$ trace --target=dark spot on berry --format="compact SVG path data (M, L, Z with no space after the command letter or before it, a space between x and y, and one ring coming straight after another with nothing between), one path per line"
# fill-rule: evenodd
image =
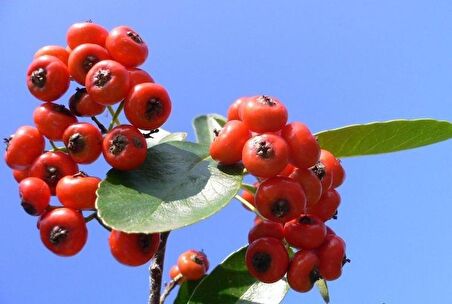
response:
M216 137L218 137L220 133L220 130L216 129L214 129L213 132Z
M58 182L60 179L61 178L60 173L57 167L51 166L47 166L45 169L45 174L44 179L47 184L51 187L55 187Z
M128 37L129 37L135 42L139 44L143 44L144 42L138 33L131 31L129 31L126 33Z
M258 97L257 101L260 103L261 103L268 106L275 106L277 104L274 99L266 95L261 95L263 96Z
M95 56L91 55L90 55L86 57L85 58L83 62L82 61L82 66L83 70L87 73L98 61L99 63L99 58Z
M313 224L314 222L312 218L308 216L301 216L298 221L301 224Z
M128 141L127 137L121 134L118 134L113 138L112 143L110 146L109 151L111 153L114 155L118 155L119 154L125 149L129 142Z
M43 68L38 68L31 73L31 80L34 86L39 87L37 88L42 88L45 86L47 78L46 76L47 74L46 70Z
M63 115L73 117L73 116L72 112L63 105L51 103L50 105L51 107L51 111L53 111Z
M79 133L74 133L76 134L71 135L69 139L67 149L68 147L69 152L73 153L75 153L73 154L82 152L85 148L86 144L83 136Z
M152 240L152 235L142 233L138 235L138 245L141 250L141 251L145 252L149 250L151 246Z
M271 212L275 217L280 218L284 217L285 216L289 213L291 208L290 204L287 200L283 199L279 199L272 203L271 208Z
M263 140L256 143L256 154L260 157L266 159L272 158L274 156L274 152L273 148L271 144L264 140Z
M141 141L138 137L134 137L132 138L133 142L133 145L137 148L142 148L143 146L142 142Z
M72 113L77 116L81 116L82 115L78 110L78 105L85 94L87 94L87 92L85 88L76 88L76 93L71 96L69 102L69 108Z
M152 120L162 115L163 111L163 105L159 99L155 98L150 98L152 99L149 99L146 105L145 116L147 120Z
M111 71L107 69L101 69L97 71L94 76L94 85L98 87L102 87L106 85L111 79L112 78Z
M271 255L266 252L257 252L253 255L252 260L252 264L255 270L260 273L264 273L267 272L270 267L272 262L272 258Z
M318 161L311 169L317 177L321 180L323 179L326 173L325 169L325 165L322 162Z
M49 239L52 244L57 245L61 244L62 243L66 240L68 233L68 232L65 228L58 226L54 226L50 232Z
M37 211L32 204L29 203L24 201L21 201L21 205L27 214L34 216L37 215Z
M319 270L318 271L317 267L314 267L310 273L309 275L311 284L313 284L320 279L321 279L321 276Z

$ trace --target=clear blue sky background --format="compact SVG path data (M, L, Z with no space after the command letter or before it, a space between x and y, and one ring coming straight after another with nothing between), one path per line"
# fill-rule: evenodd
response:
M321 1L184 1L38 1L0 1L1 40L0 55L0 98L2 102L0 134L6 137L22 124L32 124L32 111L40 103L29 95L25 83L25 72L34 52L46 44L65 44L66 28L74 22L91 19L109 28L124 24L134 27L150 45L150 58L143 67L168 89L172 98L174 110L165 128L174 131L188 130L192 140L191 119L198 114L214 112L225 113L229 104L239 96L265 93L280 97L290 109L290 119L304 121L315 131L356 123L399 118L430 117L452 121L452 56L452 2L448 0L426 1L391 0ZM346 266L343 277L329 285L333 303L435 303L452 301L452 238L451 233L452 199L452 141L419 149L380 156L346 159L342 161L347 171L347 181L340 190L343 200L338 221L330 224L346 241L352 263ZM83 252L72 258L61 258L52 254L41 245L35 219L26 215L19 205L17 186L5 164L1 161L0 168L2 214L0 218L0 304L25 303L145 303L148 292L148 267L129 268L118 264L110 255L107 243L108 233L94 223L89 224L89 240ZM170 236L165 274L181 252L189 248L205 249L213 266L244 243L254 217L234 201L218 214L196 225L176 231ZM284 303L321 303L320 296L314 291L308 294L289 293ZM84 168L88 173L102 177L108 168L103 160Z

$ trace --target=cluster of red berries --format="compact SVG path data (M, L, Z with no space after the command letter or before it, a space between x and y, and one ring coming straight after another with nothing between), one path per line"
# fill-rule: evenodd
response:
M271 283L280 280L287 272L287 280L292 289L301 292L309 291L317 279L334 280L340 276L345 259L345 242L323 223L336 216L341 197L335 189L343 183L345 174L340 162L332 153L321 149L315 137L304 123L298 122L287 123L288 112L284 104L277 98L264 95L237 99L228 109L228 120L220 131L215 131L216 136L210 147L211 157L224 165L234 164L241 161L247 172L257 178L255 195L249 191L243 191L243 197L259 216L249 234L249 245L246 255L246 264L250 274L262 282ZM289 257L288 247L298 250L292 258Z
M186 281L195 281L201 279L207 272L209 268L209 263L208 259L206 255L203 251L199 251L192 249L183 253L178 257L177 264L172 266L169 272L170 279L180 284Z
M27 71L27 86L33 96L44 102L33 111L34 126L22 126L10 138L6 139L7 147L4 158L19 183L19 191L23 207L27 213L40 217L38 224L42 241L49 250L61 256L71 256L77 254L85 245L87 238L86 220L96 217L94 212L89 219L84 218L82 211L95 211L96 191L100 182L100 178L88 176L79 170L79 166L94 163L102 153L108 164L119 170L133 170L145 161L147 154L146 138L156 131L169 117L171 110L171 100L165 88L155 83L151 75L137 67L146 61L149 49L141 36L128 26L119 26L109 31L100 25L90 22L84 22L71 25L67 32L67 47L51 45L38 49ZM112 230L109 241L112 254L118 261L127 265L142 265L153 257L160 243L160 234L129 234ZM55 103L69 89L71 79L81 85L69 99L68 107ZM113 117L107 129L96 117L104 112L107 107ZM55 194L63 206L50 206L50 199ZM129 124L120 124L118 117L123 109ZM85 117L91 118L94 124L78 121ZM53 148L47 152L45 138ZM56 147L55 141L63 142L65 147ZM111 106L118 103L115 111Z

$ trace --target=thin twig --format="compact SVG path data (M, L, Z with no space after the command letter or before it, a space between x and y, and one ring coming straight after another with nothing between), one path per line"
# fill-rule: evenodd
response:
M106 127L94 116L92 116L91 119L96 124L100 130L102 134L106 134L108 131Z
M113 129L114 126L117 121L119 122L118 119L118 117L122 110L124 106L124 101L121 101L121 102L118 107L114 113L110 123L108 129L109 130Z
M262 216L256 208L241 196L240 195L236 195L235 198L241 202L243 204L249 209L261 218L265 220L265 217Z
M114 111L112 106L107 106L107 108L112 117L114 117L115 113L115 111ZM116 118L114 122L118 125L120 125L121 124L119 120Z
M179 283L182 279L183 278L182 273L175 277L175 278L168 283L166 285L164 290L161 295L160 300L160 304L163 304L165 300L171 292Z
M97 212L94 212L89 215L85 217L85 222L90 222L92 220L97 218Z
M160 304L160 297L162 281L162 277L164 264L165 252L166 248L166 244L170 231L161 233L161 239L159 247L155 257L154 263L149 267L150 279L150 291L148 304Z

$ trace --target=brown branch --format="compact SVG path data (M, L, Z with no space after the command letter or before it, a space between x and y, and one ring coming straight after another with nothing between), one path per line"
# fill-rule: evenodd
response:
M162 277L164 264L165 253L166 247L166 243L170 232L162 232L161 235L161 241L157 253L156 252L154 263L150 266L149 270L150 274L150 291L148 304L160 304L160 297L162 281Z
M172 280L167 284L166 285L164 290L161 295L160 300L160 304L163 304L165 300L171 292L179 283L182 279L184 277L180 274Z

